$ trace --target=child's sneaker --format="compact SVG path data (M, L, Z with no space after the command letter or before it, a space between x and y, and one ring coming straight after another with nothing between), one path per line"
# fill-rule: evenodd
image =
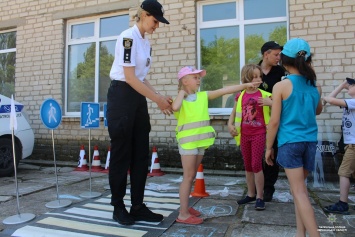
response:
M249 197L248 195L243 199L239 200L236 202L240 205L246 204L252 202L254 202L256 200L256 196L252 197Z
M258 198L257 200L256 198L255 210L264 210L265 208L265 203L262 199Z
M328 213L332 213L348 215L350 214L348 210L349 210L349 207L347 203L342 203L338 202L332 205L327 206L323 208L324 212Z

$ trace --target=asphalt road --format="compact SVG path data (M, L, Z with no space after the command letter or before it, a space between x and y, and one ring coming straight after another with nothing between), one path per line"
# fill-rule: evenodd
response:
M227 236L239 237L268 236L295 236L295 219L293 201L286 178L282 173L276 185L276 190L273 201L266 204L266 211L256 211L253 204L238 206L236 201L245 195L246 189L245 177L242 172L213 171L205 170L204 175L205 190L210 196L203 198L190 198L190 204L200 211L204 220L203 224L196 226L180 224L174 221L178 214L179 201L178 196L179 184L181 180L181 170L161 169L167 174L157 177L147 177L145 201L152 210L163 213L165 218L162 222L153 224L139 223L129 227L121 226L112 220L112 208L109 204L110 196L108 185L107 173L91 172L91 180L89 172L82 172L74 171L74 167L70 165L57 165L57 176L55 175L54 168L35 162L26 161L26 163L21 162L17 174L17 180L20 198L16 198L15 177L6 177L0 178L0 236L45 236L49 237L72 236L78 237L85 236L90 237L105 236L162 236L167 237L208 236L212 237ZM355 210L351 209L349 215L326 215L321 208L338 200L339 196L339 188L337 183L326 182L320 186L311 181L308 185L321 236L355 236ZM17 204L18 202L20 214L30 213L36 216L32 221L20 224L3 224L11 216L17 216ZM70 200L70 206L61 208L47 208L46 204L59 200ZM90 191L91 182L91 192L101 194L96 198L84 198L80 196ZM349 197L351 205L355 205L355 191L352 190ZM127 189L127 205L129 207L129 189ZM58 193L56 187L56 176L58 180Z

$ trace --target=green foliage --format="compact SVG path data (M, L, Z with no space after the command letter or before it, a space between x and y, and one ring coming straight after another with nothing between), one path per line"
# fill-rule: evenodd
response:
M85 101L90 102L95 102L95 65L96 46L94 42L87 49L83 56L84 61L78 64L76 68L71 72L69 82L68 94L70 102L81 102ZM101 45L100 49L100 53L99 80L103 80L104 80L104 84L100 81L100 93L103 98L105 98L109 84L109 75L110 71L114 58L114 56L110 54L106 46ZM71 111L74 109L69 106Z
M201 67L207 71L206 76L202 79L201 91L215 90L221 88L225 85L232 84L236 84L240 82L240 54L239 47L240 49L239 39L234 38L232 39L225 39L224 37L220 37L206 45L203 39L201 39ZM245 40L245 59L247 64L252 63L257 64L261 60L260 49L265 42L265 41L262 35L255 34L251 35L248 35ZM285 25L277 27L270 33L267 41L271 40L276 41L281 45L285 44L287 40L287 34ZM222 98L218 98L209 102L209 108L222 108Z
M11 97L11 94L15 94L15 71L16 57L16 53L14 52L10 52L6 53L1 53L0 56L0 93L6 96ZM6 33L1 33L0 36L0 49L7 49L16 48L16 32L8 32Z
M203 40L201 41L202 63L202 68L206 70L207 73L202 82L201 90L206 91L215 90L223 87L223 82L225 81L228 83L237 82L239 77L239 39L233 39L227 40L222 37L210 43L206 46ZM218 98L209 102L209 108L218 108L222 107L222 98Z
M246 38L245 43L245 57L246 63L244 64L258 64L261 59L261 52L260 50L262 45L265 43L263 38L262 35L261 35L253 34L255 35L250 35Z
M284 45L287 41L287 30L285 26L277 26L274 31L270 33L269 37L269 41L275 41L279 43L280 45Z

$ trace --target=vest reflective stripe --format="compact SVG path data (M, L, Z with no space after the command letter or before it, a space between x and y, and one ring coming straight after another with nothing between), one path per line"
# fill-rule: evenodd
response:
M209 133L193 135L192 136L184 137L179 140L181 147L184 144L191 142L193 142L199 140L203 140L211 138L214 138L215 136L215 134L213 132L209 132Z
M183 100L182 105L180 111L173 113L177 119L176 138L180 146L184 149L207 148L213 144L215 139L215 131L211 125L210 127L210 119L208 111L208 95L206 91L202 92L196 92L196 101L189 101Z
M211 125L209 120L206 121L201 121L185 124L177 127L179 133L180 132L186 130L202 127Z
M235 126L237 130L238 135L235 138L234 136L237 146L241 145L240 144L241 131L242 113L242 98L245 92L245 89L240 95L238 98L236 110L235 119ZM264 121L266 125L269 123L270 117L270 107L268 106L263 106L263 111ZM263 90L259 89L259 90L261 93L263 98L267 98L271 96L272 94Z

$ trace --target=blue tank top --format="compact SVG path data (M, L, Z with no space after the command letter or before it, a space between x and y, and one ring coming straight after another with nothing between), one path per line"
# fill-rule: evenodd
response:
M286 78L292 81L293 89L290 95L287 99L282 101L282 108L279 129L277 134L278 146L279 147L286 143L305 142L316 142L317 140L318 129L316 121L316 110L320 97L317 87L311 85L309 80L307 83L306 78L300 75L288 75Z

